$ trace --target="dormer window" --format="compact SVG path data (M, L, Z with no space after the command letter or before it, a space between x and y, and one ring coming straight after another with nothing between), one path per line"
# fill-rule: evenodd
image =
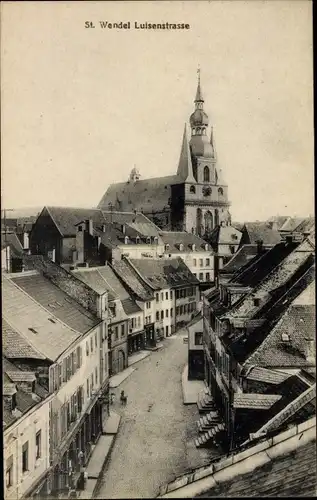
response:
M192 250L195 251L196 249L196 245L194 244L192 244Z
M165 251L168 251L169 249L169 244L166 244L165 247Z
M127 243L128 245L129 239L129 237L127 236L125 236L124 240L126 245Z
M260 299L258 298L254 298L253 301L253 303L255 307L259 307L260 305Z
M191 185L193 186L190 186L190 193L196 194L194 193L196 193L196 189L195 186Z
M282 342L285 343L289 343L290 341L290 336L286 333L282 333L281 338Z
M205 251L208 251L209 249L209 245L207 244L205 244Z
M151 243L151 239L152 238L148 237L146 239L147 244L150 244Z
M158 237L154 237L154 243L157 244L158 244Z
M179 245L179 250L182 251L184 250L184 246L181 242Z
M140 242L140 237L138 236L136 236L136 244L139 244Z

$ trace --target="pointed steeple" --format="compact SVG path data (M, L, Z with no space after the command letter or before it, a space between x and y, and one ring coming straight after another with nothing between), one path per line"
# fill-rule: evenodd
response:
M200 68L199 66L197 71L198 75L198 81L196 95L194 103L195 102L204 102L204 100L201 89L200 76Z
M191 157L187 136L187 128L185 122L183 137L181 150L177 174L182 180L189 182L196 182L193 175L193 171Z

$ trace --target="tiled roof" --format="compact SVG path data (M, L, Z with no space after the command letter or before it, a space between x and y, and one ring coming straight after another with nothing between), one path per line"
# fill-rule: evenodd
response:
M272 216L266 221L271 225L271 227L274 222L277 226L277 229L280 229L285 222L289 219L289 216Z
M117 297L119 297L121 301L130 298L130 296L128 292L123 285L110 266L104 266L102 267L98 267L98 271L107 284Z
M7 370L7 374L12 381L13 382L19 382L23 381L28 382L32 382L36 380L36 377L34 372L16 371L11 371Z
M140 312L142 310L132 298L129 298L122 300L122 305L124 310L127 315Z
M39 359L43 360L47 358L41 353L24 338L23 335L10 326L3 318L2 321L2 343L3 353L6 357L10 359L19 358L24 358Z
M13 383L4 382L3 385L3 395L6 396L10 396L16 393L17 392L16 387L17 386Z
M179 177L174 175L174 176L161 177L141 180L135 182L127 182L117 183L110 185L97 207L105 210L109 210L109 202L116 210L125 211L129 211L136 210L144 213L161 211L169 206L171 195L171 185L184 182Z
M63 236L76 236L76 224L88 219L92 219L94 224L98 225L101 227L104 221L103 213L98 209L90 208L59 207L48 206L44 208L51 216L59 230Z
M239 408L252 409L261 409L266 410L270 408L275 403L280 400L282 396L278 395L267 394L245 393L235 393L234 398L233 407L237 409Z
M237 251L226 265L220 270L220 274L234 273L239 270L242 270L243 266L249 263L253 258L257 256L258 249L256 244L245 244ZM265 246L261 248L264 253L268 251L272 247L268 246Z
M215 486L203 494L195 496L198 498L227 497L231 498L242 497L303 497L316 496L316 439L307 442L303 445L289 451L286 449L284 454L272 459L269 463L262 466L260 465L254 470L237 476L230 480L230 475L228 475L228 480L219 483L215 483Z
M179 253L180 251L179 245L183 244L184 247L183 252L192 252L192 244L196 245L196 251L204 251L207 244L209 252L212 252L210 245L204 240L198 236L184 231L175 232L173 231L161 231L159 234L164 244L169 246L167 253Z
M118 296L112 289L109 284L107 284L105 280L102 276L97 268L89 268L84 270L77 270L71 271L75 276L86 284L99 294L104 294L102 293L108 292L108 300L112 300Z
M146 222L135 222L137 221L128 224L128 228L129 226L130 230L134 230L137 234L142 235L144 238L149 237L157 237L159 229L151 222L150 221Z
M275 269L272 270L254 289L251 295L246 296L244 300L235 307L233 307L227 317L242 317L244 318L251 317L260 306L254 305L254 297L259 297L267 299L269 294L283 285L285 285L287 282L299 269L312 255L312 251L301 251L301 245L300 245L284 258ZM267 257L270 253L268 251Z
M155 228L155 226L143 213L130 211L114 211L116 210L109 211L107 206L106 209L102 209L102 212L104 220L109 223L123 224L127 224L134 228L138 230L137 227L142 228L149 230L148 225ZM151 236L151 234L146 234L145 232L145 236Z
M123 260L119 261L115 261L112 266L115 272L124 282L128 286L130 290L134 292L141 300L145 301L153 299L153 292L141 279L127 260Z
M311 363L306 360L305 356L306 338L313 338L315 334L315 305L296 305L292 304L275 326L260 346L248 359L248 364L255 364L259 366L284 367L296 367L309 366ZM290 342L283 342L282 337L283 334L289 335Z
M256 366L251 366L245 375L246 379L256 381L262 382L270 384L275 384L273 385L279 384L291 376L287 373L279 371Z
M306 232L310 232L314 227L315 223L315 218L313 217L308 217L296 227L296 232L302 233Z
M45 308L51 315L65 323L69 327L81 333L85 333L98 324L100 320L85 309L41 274L33 274L26 276L12 277L12 281L21 288L31 297Z
M4 277L2 281L2 311L3 317L12 328L20 333L30 345L40 351L42 355L51 360L55 360L77 339L82 335L79 332L72 329L64 324L42 307L39 303L35 301L26 293L17 287L13 281Z
M285 222L280 228L280 231L292 232L292 231L296 230L296 229L299 225L305 221L305 218L303 217L289 217Z
M130 261L140 274L151 285L154 290L159 290L163 288L167 288L183 285L197 284L200 282L194 276L185 264L180 257L173 259L131 259Z
M281 237L278 231L269 227L269 224L266 222L256 222L252 223L246 223L243 228L242 232L247 234L248 239L248 243L253 244L262 239L264 245L275 245L281 241Z

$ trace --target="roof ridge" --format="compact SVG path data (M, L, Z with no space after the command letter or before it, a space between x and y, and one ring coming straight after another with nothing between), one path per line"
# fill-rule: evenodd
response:
M121 300L119 296L115 291L111 285L110 285L106 279L100 272L98 268L96 270L98 274L99 274L103 281L105 281L105 282L112 292L113 292L114 296L115 299L119 299ZM103 267L107 267L109 266L105 266Z

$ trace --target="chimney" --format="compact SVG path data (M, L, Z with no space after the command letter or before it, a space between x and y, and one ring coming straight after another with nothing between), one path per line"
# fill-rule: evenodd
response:
M15 410L16 404L16 394L17 390L15 385L13 384L5 384L3 388L3 408L11 412Z
M85 236L84 228L85 230L84 224L81 224L77 226L76 239L76 247L73 253L73 262L76 263L83 263L84 261L84 234Z
M315 339L313 338L306 338L305 341L305 357L307 362L312 364L315 365L316 361L315 343Z
M259 240L255 243L257 243L257 254L260 255L262 253L263 249L263 240Z

